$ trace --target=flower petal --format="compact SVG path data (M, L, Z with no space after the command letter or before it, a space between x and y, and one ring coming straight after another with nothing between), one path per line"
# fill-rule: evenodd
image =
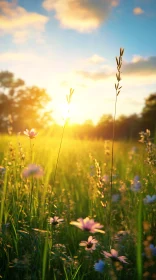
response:
M86 241L82 241L78 244L81 246L86 246L87 244L87 242Z
M107 258L109 258L113 256L109 253L105 251L103 251L104 256Z
M115 249L111 249L111 255L114 257L118 257L118 253Z

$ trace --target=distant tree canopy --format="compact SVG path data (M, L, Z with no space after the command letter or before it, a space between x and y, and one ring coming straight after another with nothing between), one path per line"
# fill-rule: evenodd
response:
M0 120L1 118L0 127L0 131L6 132L7 128L12 121L13 130L17 132L22 130L26 128L32 128L32 126L36 128L44 127L44 123L45 124L51 121L51 111L45 111L46 106L51 100L50 96L47 93L45 89L41 89L35 86L31 87L27 87L22 79L15 79L14 74L10 72L6 71L2 71L0 74Z
M142 112L142 125L143 129L145 129L147 128L151 130L152 131L156 131L156 93L152 93L154 94L150 94L148 98L145 101L145 105Z
M134 114L133 114L129 116L125 116L123 115L116 119L115 126L115 139L138 139L139 135L138 135L140 131L148 129L150 129L151 133L151 134L156 136L156 93L154 93L149 95L149 96L145 101L145 105L141 114L140 115ZM88 126L88 123L85 122L83 125L78 125L72 128L74 135L81 138L93 138L112 139L113 122L113 118L112 115L102 115L97 125L95 126L92 125Z

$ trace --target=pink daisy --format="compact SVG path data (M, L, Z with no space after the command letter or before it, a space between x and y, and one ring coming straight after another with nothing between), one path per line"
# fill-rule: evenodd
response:
M82 246L86 247L85 248L85 250L90 251L92 251L96 249L96 243L98 243L98 242L94 237L90 236L88 237L88 241L81 241L79 245Z
M114 261L119 261L125 263L127 263L126 258L125 256L118 256L118 251L114 250L116 249L111 249L111 253L109 253L105 251L103 251L103 253L106 258L110 258Z
M65 220L59 218L58 216L54 216L53 219L51 216L49 219L49 223L53 225L57 225Z
M103 233L105 233L105 231L99 229L103 228L103 227L100 223L96 222L92 219L89 219L87 216L85 219L81 218L77 219L77 221L74 221L70 222L71 225L75 225L76 226L82 230L91 232L92 233L98 232Z
M24 134L30 138L31 139L35 138L37 135L38 134L34 128L33 128L29 131L27 128L24 132Z

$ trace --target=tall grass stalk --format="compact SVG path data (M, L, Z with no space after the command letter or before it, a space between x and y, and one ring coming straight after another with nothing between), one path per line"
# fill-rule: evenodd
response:
M44 247L43 254L42 269L42 280L45 280L46 278L46 273L48 254L48 232L47 230L47 234L45 238Z
M3 215L5 211L4 210L5 205L6 201L6 196L7 186L7 182L8 178L7 171L4 176L4 182L2 194L1 205L0 221L0 226L3 220Z
M109 227L111 223L111 209L112 201L113 183L113 178L114 160L114 150L115 132L116 117L117 105L117 99L119 94L122 87L121 85L120 87L121 75L122 58L124 51L124 49L120 48L120 53L119 57L116 57L117 71L116 75L117 81L117 83L115 83L116 96L115 101L114 113L113 122L112 140L111 157L111 164L110 181L110 199L109 212L110 210L109 217Z
M33 163L32 161L33 159L33 155L32 142L31 137L30 139L30 162Z
M69 277L68 273L69 274L66 269L64 265L64 269L65 277L66 277L65 280L70 280L68 279L72 280L79 279L83 279L83 277L81 278L79 278L78 274L81 267L81 264L80 264L74 273L74 275L71 270L70 275Z
M66 96L68 107L67 117L65 119L62 131L62 135L61 136L59 148L57 157L55 169L53 182L53 186L55 185L56 175L58 167L59 160L61 149L64 136L64 133L68 118L69 110L69 108L71 101L72 96L74 92L74 91L71 87L69 95L66 95Z
M142 280L142 251L142 203L143 197L142 199L142 194L140 194L138 209L137 222L137 249L136 247L137 251L136 253L137 259L137 278L138 280Z
M122 58L124 51L124 49L120 48L120 54L118 58L116 56L117 70L116 76L117 80L117 83L115 83L116 94L115 103L114 113L113 122L113 126L112 141L111 158L111 174L110 183L111 187L110 192L110 202L112 197L113 181L113 177L114 161L114 148L115 132L116 117L117 105L117 98L119 94L122 87L121 85L120 87L121 75Z
M32 212L32 206L33 198L34 184L34 179L32 176L31 180L30 193L30 218L31 220Z
M55 184L56 174L57 172L59 160L61 149L64 136L64 133L66 125L66 120L65 120L62 131L62 135L61 136L59 148L57 156L56 164L55 169L53 183L53 187Z
M30 192L30 219L31 221L32 211L32 202L33 198L34 184L34 180L33 175L31 179ZM33 156L34 158L33 153L33 149L32 140L30 137L30 161L32 164L34 160Z

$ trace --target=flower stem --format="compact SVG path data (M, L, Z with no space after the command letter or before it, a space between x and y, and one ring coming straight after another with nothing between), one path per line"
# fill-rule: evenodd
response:
M113 125L113 129L112 138L112 142L111 157L111 171L110 186L110 195L111 197L110 202L112 201L112 197L113 181L113 176L114 160L114 146L115 134L115 130L116 116L117 100L117 95L116 93L115 106L114 112Z
M117 83L115 83L116 96L115 101L114 114L113 123L112 140L111 160L111 164L110 179L110 195L109 208L108 223L109 231L111 227L111 213L112 201L113 183L113 178L114 160L114 150L115 132L116 117L117 105L117 98L119 94L122 87L120 86L121 76L121 74L122 58L124 51L124 49L120 48L120 53L119 57L116 57L117 70L116 77L117 79ZM110 232L110 236L111 236L111 232Z
M58 167L59 159L62 145L64 134L66 124L66 120L65 123L64 122L62 133L60 142L59 149L58 153L57 158L55 169L53 183L53 187L55 185L56 175Z

